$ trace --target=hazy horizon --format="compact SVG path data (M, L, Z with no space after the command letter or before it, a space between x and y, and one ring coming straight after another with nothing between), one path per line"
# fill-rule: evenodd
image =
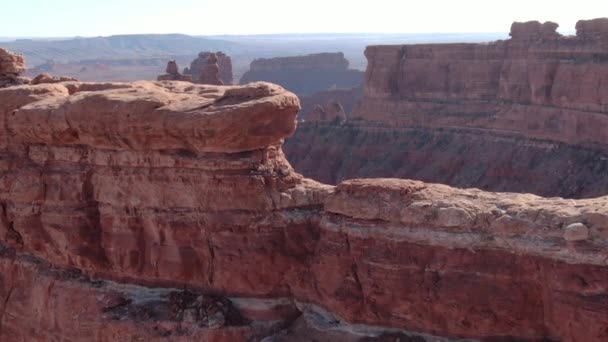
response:
M448 33L495 33L508 32L512 22L533 20L557 22L560 26L558 32L572 33L577 20L608 16L608 3L600 3L596 0L580 0L576 2L537 0L515 0L507 2L472 0L451 1L445 0L429 0L424 3L409 4L398 0L375 0L372 6L367 2L309 0L305 1L286 1L272 0L260 1L234 0L229 3L217 1L177 0L134 0L130 1L114 0L84 2L73 0L22 0L11 3L0 15L0 39L65 38L139 34L165 34L176 33L197 36L262 35L293 34L400 34Z

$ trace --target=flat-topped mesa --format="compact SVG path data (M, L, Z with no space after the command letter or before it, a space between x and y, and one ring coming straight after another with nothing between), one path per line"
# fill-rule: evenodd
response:
M595 18L597 19L585 20L581 20L577 22L576 27L576 37L584 39L601 40L608 41L608 18Z
M350 89L360 85L363 81L363 72L348 68L349 63L341 52L336 53L321 53L302 56L297 56L255 59L251 64L249 70L240 78L240 84L256 81L266 81L278 84L295 93L299 96L308 96L314 93L337 89Z
M579 35L575 37L560 37L555 31L557 24L550 22L542 24L538 22L514 23L511 30L512 39L484 44L429 44L394 46L370 46L366 50L368 65L365 89L366 99L355 115L365 119L394 124L399 123L410 125L424 118L425 125L441 126L445 125L516 132L529 138L546 139L586 146L606 145L608 128L608 56L608 46L599 40L582 38L601 36L608 19L579 21ZM383 107L377 111L371 102L389 98L392 104L401 103L398 107ZM442 110L443 115L431 115L433 102L448 101ZM468 113L488 113L485 117L479 116L473 121ZM426 101L426 104L413 105L419 101ZM522 112L534 112L533 116Z
M511 39L522 40L535 40L556 39L562 36L556 31L559 25L556 23L548 21L541 24L540 22L536 21L529 21L527 22L514 22L511 27L510 33Z
M342 52L336 53L323 53L311 54L303 56L278 57L272 58L265 58L255 59L250 66L250 70L254 71L267 70L273 70L289 68L296 69L307 69L311 68L318 69L334 69L347 70L349 63Z
M200 52L197 58L192 61L189 68L185 68L184 73L185 74L191 75L194 83L206 83L201 80L211 77L212 81L217 83L216 78L219 78L224 85L229 85L233 84L232 62L231 57L220 51L216 52ZM217 76L208 76L209 73L215 71L208 71L209 59L213 54L215 56L216 62L211 64L217 64L218 71L217 72Z
M25 78L21 76L26 70L25 61L24 56L12 53L4 49L0 48L0 88L15 85L23 84L28 83L29 79Z
M183 75L179 72L179 68L175 60L167 62L166 70L166 74L160 75L157 78L158 81L181 81L192 82L192 75Z

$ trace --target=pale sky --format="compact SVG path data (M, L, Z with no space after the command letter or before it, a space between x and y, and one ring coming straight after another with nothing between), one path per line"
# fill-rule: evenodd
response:
M0 37L56 37L151 33L181 33L193 35L290 33L405 33L438 32L508 32L512 21L551 20L560 24L559 32L572 32L577 19L588 19L608 16L608 0L506 0L502 1L486 0L295 0L98 0L0 0Z

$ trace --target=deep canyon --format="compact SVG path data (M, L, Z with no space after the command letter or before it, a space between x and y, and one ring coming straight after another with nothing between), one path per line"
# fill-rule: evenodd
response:
M363 93L352 107L346 123L339 125L317 120L301 123L294 137L286 141L285 149L289 160L299 172L322 182L336 184L343 180L361 177L399 177L495 191L531 192L539 195L578 198L599 196L608 192L608 56L608 33L605 19L579 22L577 36L561 36L555 30L558 24L516 23L512 26L511 39L481 44L433 44L389 46L369 46L365 52L368 62Z
M366 53L369 63L358 103L341 106L346 121L321 116L298 123L296 119L303 105L294 93L266 81L230 86L171 81L116 83L88 83L49 77L34 85L22 77L24 58L0 51L0 119L0 341L416 341L604 341L608 339L608 204L605 160L608 116L608 19L579 22L577 36L561 37L552 23L514 23L510 40L483 44L447 44L368 47ZM349 95L333 89L326 100ZM414 179L364 178L388 176Z

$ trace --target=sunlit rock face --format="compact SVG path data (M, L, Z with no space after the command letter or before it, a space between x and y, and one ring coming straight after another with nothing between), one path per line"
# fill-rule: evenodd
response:
M546 196L593 197L608 193L608 44L606 40L605 18L578 22L576 36L561 36L556 32L557 24L550 22L513 23L510 39L482 44L437 44L370 46L364 51L368 60L363 97L348 115L348 124L338 126L304 122L295 136L286 143L286 153L296 170L319 181L336 184L342 180L360 177L401 177L497 191L530 192Z
M608 235L608 198L568 200L509 193L495 193L399 179L362 179L343 182L334 188L305 178L294 171L282 153L282 141L294 133L299 105L298 97L276 85L258 82L244 86L210 86L179 82L91 83L67 82L11 87L0 90L1 139L0 144L0 341L47 341L50 335L59 340L88 341L130 341L140 339L156 341L301 341L312 338L319 341L384 341L517 340L603 341L608 327L608 308L602 300L608 286L606 243Z

